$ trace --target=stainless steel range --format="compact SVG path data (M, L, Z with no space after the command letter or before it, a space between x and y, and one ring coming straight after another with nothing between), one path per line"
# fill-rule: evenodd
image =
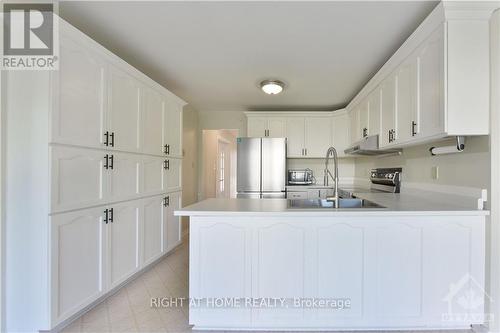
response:
M369 188L357 187L347 188L343 188L339 189L339 193L341 197L348 198L353 196L353 193L400 193L401 182L402 168L379 168L375 169L372 169L370 173L370 181L371 183Z

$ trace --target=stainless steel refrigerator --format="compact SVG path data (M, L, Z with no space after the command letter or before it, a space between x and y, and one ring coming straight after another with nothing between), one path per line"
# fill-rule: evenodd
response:
M237 138L237 198L286 198L286 138Z

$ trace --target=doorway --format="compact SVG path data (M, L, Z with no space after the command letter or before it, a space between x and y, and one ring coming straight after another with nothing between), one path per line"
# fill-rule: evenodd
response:
M216 130L202 130L202 160L200 188L200 200L210 198L236 198L236 157L237 151L236 140L238 136L238 130L230 129L220 129Z

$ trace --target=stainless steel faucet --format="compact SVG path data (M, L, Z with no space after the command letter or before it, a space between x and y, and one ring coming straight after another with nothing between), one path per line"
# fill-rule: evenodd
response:
M339 204L338 185L339 181L338 172L338 157L336 149L334 147L330 147L327 151L325 159L324 180L324 185L328 187L329 180L329 176L335 181L334 188L334 192L333 196L329 196L325 199L328 201L332 201L335 203L335 207L339 209ZM333 177L328 167L330 155L333 155L334 165L334 175Z

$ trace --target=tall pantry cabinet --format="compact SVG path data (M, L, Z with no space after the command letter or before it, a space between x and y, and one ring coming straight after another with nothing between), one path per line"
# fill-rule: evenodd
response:
M60 19L59 28L60 63L57 71L7 71L2 85L5 121L2 125L5 131L6 177L5 191L6 205L6 330L11 331L33 331L57 329L107 294L178 245L181 240L180 220L172 212L181 206L182 130L182 108L186 103L65 22Z

